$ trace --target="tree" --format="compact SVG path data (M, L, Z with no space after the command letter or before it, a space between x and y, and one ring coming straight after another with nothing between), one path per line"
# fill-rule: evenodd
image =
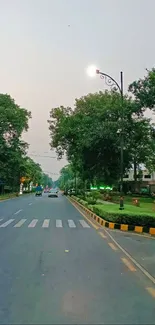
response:
M60 176L58 180L57 181L57 186L64 190L66 190L70 188L75 186L75 173L74 173L72 164L68 164L68 165L62 168L60 172Z
M141 108L145 109L147 108L154 109L155 105L155 68L151 69L153 70L147 70L147 75L142 79L137 80L139 81L135 81L129 85L129 91L134 95L136 100L141 106Z
M53 186L53 181L51 177L48 176L50 175L48 175L44 173L43 172L42 179L42 183L44 187L48 186L49 188Z
M29 181L25 181L25 185L27 185L31 182L33 182L33 184L40 183L42 183L43 175L43 173L40 165L39 164L34 162L33 159L29 158L30 157L25 157L23 160L23 172L22 177L24 177Z
M31 118L31 113L24 108L20 108L10 96L6 94L0 94L0 179L2 178L6 184L9 184L12 188L16 188L19 184L20 180L20 176L22 171L22 166L23 158L26 153L28 146L25 142L21 140L22 132L28 130L28 123L30 116Z
M119 94L115 92L98 92L100 93L90 94L81 98L76 100L75 105L75 109L60 107L51 110L50 115L49 126L51 138L51 148L56 148L59 159L66 152L68 159L72 164L74 168L81 176L83 180L88 180L92 183L99 180L110 185L114 183L119 179L120 173L120 136L118 130L122 128L121 118L122 116L122 102ZM124 171L128 170L132 162L132 154L129 149L129 141L127 140L132 132L133 114L137 116L142 116L142 112L138 103L125 96L123 109L124 111L124 134L126 141L124 152Z
M152 166L152 161L155 160L155 134L154 125L152 124L150 119L143 117L138 118L134 119L133 120L132 127L132 131L130 135L129 144L128 150L130 150L131 156L131 161L133 165L134 169L134 175L135 185L137 184L136 183L139 178L138 174L139 172L140 165L143 164L150 169L151 164Z

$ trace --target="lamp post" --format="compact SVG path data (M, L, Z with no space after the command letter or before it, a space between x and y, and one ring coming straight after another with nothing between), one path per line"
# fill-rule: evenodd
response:
M121 149L120 156L120 161L121 159L120 166L120 191L122 196L123 192L123 163L124 165L123 156L124 137L124 129L123 131L124 125L124 118L123 99L123 73L121 70L120 75L120 84L113 78L109 75L100 71L93 66L92 66L88 68L87 72L90 76L94 76L94 73L100 75L101 80L102 79L104 79L106 85L110 87L110 88L114 90L118 90L121 96L121 104L122 102L121 109L121 127L120 138L121 136L120 145Z

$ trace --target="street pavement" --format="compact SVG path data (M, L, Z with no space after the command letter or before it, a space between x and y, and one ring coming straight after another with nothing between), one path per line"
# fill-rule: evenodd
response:
M88 219L84 218L76 208L70 203L66 197L59 195L59 198L49 198L46 194L42 197L36 197L32 195L24 196L0 203L0 320L0 324L155 324L155 285L136 267L131 262L123 252L117 248L111 240L105 236L101 229L95 229Z
M139 263L155 278L155 237L149 235L145 235L137 234L130 232L111 231L109 228L108 231L119 244Z

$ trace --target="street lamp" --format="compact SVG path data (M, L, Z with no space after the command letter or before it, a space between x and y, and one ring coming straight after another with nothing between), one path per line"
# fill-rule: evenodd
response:
M100 71L101 70L96 69L96 67L94 66L90 66L87 70L87 74L91 77L95 76L96 74L100 75L100 79L104 79L106 85L110 87L112 89L120 92L122 105L121 118L121 125L122 127L120 131L121 139L120 145L121 147L121 164L120 177L120 191L122 195L123 189L123 163L124 165L123 158L123 153L124 139L123 130L124 122L124 118L123 99L123 73L121 70L120 75L120 86L119 84L116 80L109 75Z

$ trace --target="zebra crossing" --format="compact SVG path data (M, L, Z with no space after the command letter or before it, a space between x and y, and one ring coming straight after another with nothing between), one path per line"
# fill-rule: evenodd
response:
M84 220L79 220L75 221L70 219L69 220L65 220L57 219L56 220L50 219L45 219L42 221L38 219L32 219L31 221L28 219L24 219L26 218L18 220L14 219L10 219L6 221L5 221L2 219L0 219L0 228L8 228L6 227L21 228L22 226L26 226L28 228L33 228L40 227L44 229L53 227L54 226L56 228L63 228L67 226L68 227L72 229L79 228L90 228L90 225Z

